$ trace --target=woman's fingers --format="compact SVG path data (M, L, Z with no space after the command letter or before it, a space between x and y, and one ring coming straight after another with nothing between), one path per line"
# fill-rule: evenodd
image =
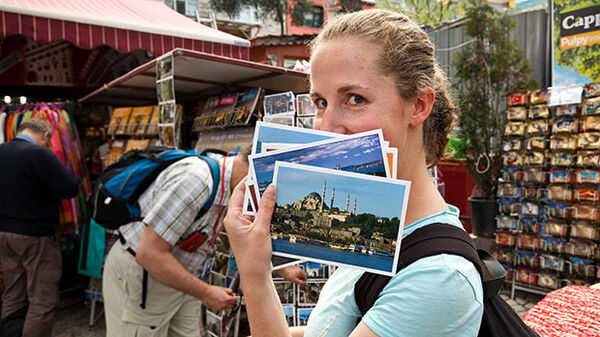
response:
M274 210L276 199L276 189L275 185L271 184L267 188L263 193L261 199L259 208L254 222L255 226L255 230L259 231L261 235L264 235L266 231L270 236L270 227L272 216Z
M243 201L245 194L245 190L246 186L245 183L248 178L244 178L236 185L230 198L229 205L229 211L233 214L241 214L243 207Z

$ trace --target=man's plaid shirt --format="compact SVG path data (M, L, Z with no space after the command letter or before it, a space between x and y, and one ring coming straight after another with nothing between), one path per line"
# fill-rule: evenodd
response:
M194 219L209 198L213 184L211 170L205 161L196 157L185 158L166 168L140 197L139 202L144 220L121 226L119 230L131 248L136 252L146 225L151 227L162 238L172 245L171 252L184 268L194 274L198 273L209 255L205 251L210 248L215 226L221 227L230 196L230 182L233 163L233 157L211 156L218 161L220 172L220 181L215 183L219 184L213 204L205 215L194 222ZM192 254L178 248L179 243L197 230L210 238ZM221 217L218 224L216 223L222 191L224 191L221 206ZM226 170L223 178L223 165L226 159ZM224 182L224 190L220 184Z

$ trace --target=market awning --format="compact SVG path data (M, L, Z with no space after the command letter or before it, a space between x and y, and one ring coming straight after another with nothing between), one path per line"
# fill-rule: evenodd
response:
M261 87L270 92L278 92L291 90L297 93L307 92L309 88L308 83L308 74L243 60L229 58L183 49L173 50L174 60L174 79L175 97L177 101L196 100L230 91L254 87ZM80 103L92 103L122 105L144 105L157 103L156 76L156 60L152 60L107 84L79 100Z
M99 45L109 45L119 51L126 53L139 49L146 49L157 57L177 47L240 59L249 59L249 41L211 28L196 22L167 7L162 1L148 0L23 0L0 0L0 37L12 34L22 34L42 43L60 40L67 40L81 48L93 48Z

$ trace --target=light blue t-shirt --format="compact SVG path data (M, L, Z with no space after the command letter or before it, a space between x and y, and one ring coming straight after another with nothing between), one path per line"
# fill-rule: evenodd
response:
M483 313L483 293L480 275L472 263L462 257L446 254L441 254L420 259L406 267L393 277L383 290L374 305L363 318L364 323L379 336L405 336L409 337L430 336L460 337L477 336ZM319 300L310 317L305 332L305 336L347 337L354 330L361 315L354 298L354 286L364 272L359 270L347 268L338 268L322 289ZM456 207L448 205L449 210L422 219L404 228L402 238L419 228L438 222L451 224L462 228Z

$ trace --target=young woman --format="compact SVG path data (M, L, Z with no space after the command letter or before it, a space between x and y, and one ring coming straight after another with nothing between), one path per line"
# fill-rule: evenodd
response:
M311 95L318 109L316 129L350 134L381 128L386 140L399 151L398 178L412 181L403 237L428 224L440 222L462 227L456 208L446 204L428 176L427 167L435 164L442 157L455 116L453 102L447 91L447 79L435 60L433 44L417 24L401 14L380 10L368 10L342 16L327 24L312 44L311 71ZM354 297L354 285L364 272L355 269L339 268L326 283L306 327L289 329L273 286L269 266L271 254L270 223L276 192L275 186L270 186L263 195L257 216L253 219L241 215L244 183L236 187L225 223L239 269L253 336L477 336L483 311L483 294L480 276L472 263L459 256L443 254L420 259L395 275L381 293L373 307L362 318Z

